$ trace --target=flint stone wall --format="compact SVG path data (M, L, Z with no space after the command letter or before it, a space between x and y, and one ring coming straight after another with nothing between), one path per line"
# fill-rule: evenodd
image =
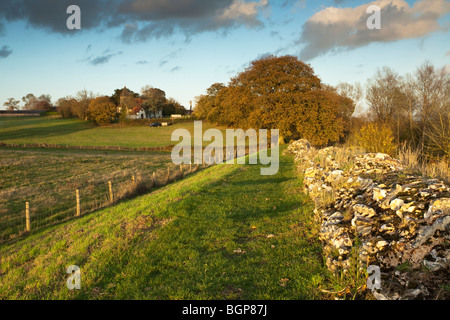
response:
M320 238L323 243L327 268L333 272L346 272L352 263L351 254L358 256L358 267L365 268L370 265L379 265L382 276L382 288L371 292L378 299L436 299L449 298L448 289L443 289L443 285L447 286L450 278L450 192L449 185L437 179L429 179L403 172L402 164L388 155L380 153L367 153L352 155L344 165L335 159L340 150L334 146L318 150L311 147L308 141L302 139L290 143L286 151L292 153L303 173L305 189L316 204L315 213L320 225Z

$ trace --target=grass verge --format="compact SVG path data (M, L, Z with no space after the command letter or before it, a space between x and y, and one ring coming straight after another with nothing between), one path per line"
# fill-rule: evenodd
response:
M317 237L318 230L313 218L312 203L301 191L301 181L297 178L293 158L281 155L279 173L273 176L260 176L260 165L217 165L199 172L147 195L121 202L115 206L96 211L79 219L53 227L0 247L0 299L315 299L321 297L319 288L326 278L327 272L322 262L322 249ZM68 290L66 268L75 264L81 268L81 290Z

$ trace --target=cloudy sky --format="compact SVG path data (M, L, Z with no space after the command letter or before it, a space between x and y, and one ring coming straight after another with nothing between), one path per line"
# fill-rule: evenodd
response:
M341 81L352 83L359 81L363 83L375 74L377 68L384 66L392 67L401 74L412 72L427 59L439 67L446 66L450 71L450 0L381 0L372 2L343 0L317 1L307 0L69 0L1 0L0 8L0 109L9 96L19 100L28 93L51 95L53 102L62 97L75 94L82 88L103 95L111 95L115 89L125 86L137 92L146 84L163 89L168 97L173 97L186 106L215 82L226 83L252 61L265 55L295 55L312 66L323 82L334 85ZM70 5L77 5L81 10L81 30L68 30L66 22L71 15L65 12ZM371 4L380 7L381 29L367 29L367 20L372 15L366 11Z

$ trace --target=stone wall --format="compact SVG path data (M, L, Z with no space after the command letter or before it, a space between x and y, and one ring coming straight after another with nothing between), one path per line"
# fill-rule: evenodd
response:
M286 151L294 154L297 163L303 174L305 188L315 203L315 213L320 225L320 238L323 243L326 264L329 270L336 273L347 271L353 262L350 258L352 252L357 254L358 268L366 268L370 265L380 266L381 274L381 290L371 290L375 299L450 299L450 190L449 185L437 179L430 179L405 172L400 162L386 154L378 153L358 153L342 148L330 147L319 150L312 148L308 142L302 139L290 143Z

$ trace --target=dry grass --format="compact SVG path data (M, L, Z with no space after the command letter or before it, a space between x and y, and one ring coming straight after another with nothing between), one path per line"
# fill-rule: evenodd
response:
M436 178L443 180L448 183L450 182L450 176L449 163L448 159L445 158L429 161L420 160L423 158L419 150L413 149L409 146L404 144L398 149L398 159L405 165L407 170L415 172L427 177Z

